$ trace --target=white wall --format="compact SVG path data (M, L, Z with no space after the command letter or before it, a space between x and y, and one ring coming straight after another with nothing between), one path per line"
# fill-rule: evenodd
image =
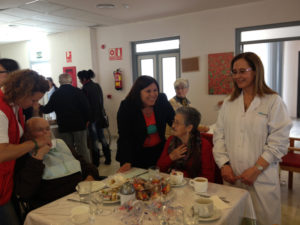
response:
M226 96L222 95L208 95L208 77L207 55L211 53L230 52L234 52L235 38L235 28L300 20L299 7L300 9L300 1L296 0L266 0L261 2L200 12L173 17L123 25L93 29L87 28L48 36L50 45L51 53L52 75L53 73L55 83L58 84L57 77L62 71L62 67L71 66L76 66L77 71L85 69L93 69L96 73L96 80L103 87L105 107L110 119L110 129L112 134L117 134L116 121L116 116L120 101L124 99L132 85L132 70L131 49L130 42L135 41L152 39L175 36L180 36L181 40L181 58L187 58L196 56L200 56L200 72L183 73L182 77L189 79L191 85L188 97L194 106L199 109L202 114L203 119L202 123L207 124L214 123L217 117L216 104ZM0 46L0 56L16 59L22 68L29 68L29 62L26 42L18 43ZM121 92L114 89L113 71L120 67L124 75L123 81L125 86ZM108 48L123 47L123 60L119 61L108 61ZM66 63L65 51L72 51L73 63ZM106 98L107 94L112 94L112 100ZM103 44L107 45L105 49L99 48Z
M297 98L298 92L297 94L298 78L298 65L300 46L300 41L286 41L288 42L284 42L284 49L283 60L284 58L283 67L283 90L282 97L288 109L290 117L297 117Z
M104 91L104 96L107 94L112 94L112 100L105 98L105 106L110 118L110 129L113 134L117 134L116 121L116 116L120 101L124 99L129 90L132 85L132 66L130 42L135 41L153 39L180 35L181 58L187 58L195 56L200 56L200 72L183 73L182 77L189 79L191 85L188 97L194 106L199 109L203 117L202 123L207 124L211 124L215 122L217 117L217 112L215 108L216 103L226 97L223 95L208 95L208 76L207 55L211 53L216 53L234 51L235 39L235 28L276 23L300 20L299 7L300 9L300 1L296 0L267 0L262 2L201 12L189 14L173 17L117 26L97 28L98 45L93 47L98 49L100 76L99 80ZM112 72L120 67L124 74L124 87L122 91L115 91L114 86ZM108 48L123 47L123 60L119 61L108 61ZM102 44L106 44L106 49L99 49Z
M49 35L48 38L51 54L50 52L50 57L51 69L54 82L59 86L58 80L58 76L63 72L63 67L76 66L76 71L87 69L94 69L92 65L92 56L92 48L91 41L93 33L91 28L84 28L77 30ZM28 45L27 41L3 45L0 45L0 57L3 57L15 59L19 63L21 68L30 68L30 63ZM72 62L67 64L66 59L66 52L71 50L72 54ZM77 81L78 86L81 86L81 84ZM98 65L94 63L94 67Z
M30 67L29 57L28 46L27 41L21 41L23 42L19 42L10 44L0 45L0 57L3 58L10 58L16 60L19 64L20 68L25 69Z
M92 64L92 60L91 33L89 28L83 28L85 29L80 29L72 31L50 35L48 37L50 47L51 55L51 68L54 80L57 85L59 85L58 81L58 77L63 71L63 67L76 66L76 72L82 70L93 69ZM71 50L72 54L72 63L66 63L66 52ZM78 86L82 86L81 85L77 79Z

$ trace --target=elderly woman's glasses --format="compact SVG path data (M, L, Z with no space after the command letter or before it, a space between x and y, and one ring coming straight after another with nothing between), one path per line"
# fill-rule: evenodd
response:
M174 120L173 123L173 125L177 126L182 125L184 125L184 123L182 123L176 120Z
M252 71L252 68L245 68L247 69L242 68L238 70L234 69L231 71L231 76L234 76L239 74L243 75L250 71Z

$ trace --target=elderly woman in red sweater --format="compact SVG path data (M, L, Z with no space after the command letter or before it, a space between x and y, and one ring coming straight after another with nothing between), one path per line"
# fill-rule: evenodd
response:
M214 182L215 164L212 153L212 144L207 139L203 137L197 129L201 119L201 115L194 107L181 107L177 109L174 121L172 126L173 132L173 136L170 136L165 145L162 153L157 163L157 165L162 172L169 172L174 169L183 172L185 177L193 178L199 176L206 177L210 182Z

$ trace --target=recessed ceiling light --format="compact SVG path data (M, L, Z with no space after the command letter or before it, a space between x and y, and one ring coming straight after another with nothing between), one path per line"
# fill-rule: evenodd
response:
M24 4L31 4L39 1L41 0L35 0L27 2Z
M109 4L111 3L103 4L101 3L96 5L97 8L106 9L111 9L115 8L115 5L113 4Z
M123 8L124 8L128 9L129 7L129 5L127 4L122 4Z

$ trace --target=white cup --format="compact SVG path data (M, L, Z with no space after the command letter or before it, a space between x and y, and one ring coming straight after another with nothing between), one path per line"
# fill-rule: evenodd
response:
M89 207L85 206L78 206L71 209L71 219L74 224L79 224L86 223L89 219Z
M182 183L183 181L183 172L179 171L172 171L170 175L170 183L173 184L177 185Z
M83 182L79 182L77 186L77 190L80 198L80 201L84 201L88 202L89 200L89 196L91 192L92 186L92 182L90 181L81 181Z
M207 192L208 184L208 182L207 178L203 177L198 177L194 178L195 179L190 180L189 184L194 187L195 192Z
M200 198L196 200L193 206L194 213L199 216L205 218L213 216L214 209L214 205L212 200L208 198Z

